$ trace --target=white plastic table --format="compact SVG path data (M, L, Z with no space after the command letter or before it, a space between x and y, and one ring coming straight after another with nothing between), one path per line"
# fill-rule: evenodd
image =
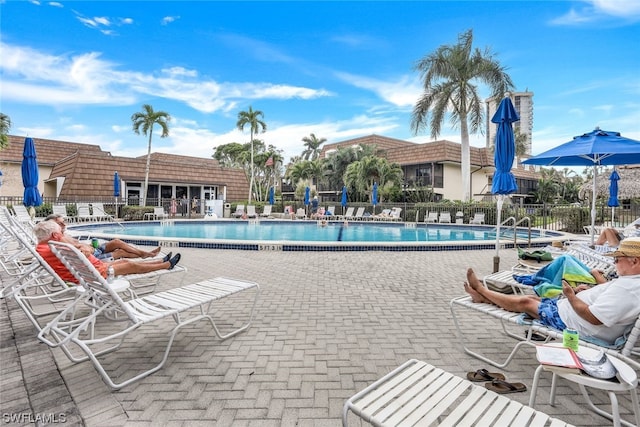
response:
M636 389L638 386L638 378L634 369L624 362L610 355L606 355L618 371L617 375L619 382L608 380L604 380L592 377L584 373L579 374L554 371L549 371L553 373L550 396L550 405L555 406L555 395L557 382L557 378L561 377L578 385L591 410L600 415L612 420L615 427L626 426L640 426L640 409ZM635 417L635 424L620 419L620 412L616 393L629 392L631 396L631 400ZM588 394L586 387L602 390L607 392L611 401L612 413L609 413L595 406ZM529 406L534 408L540 374L545 370L543 365L539 365L535 372L533 383L531 390ZM586 348L579 351L596 351L590 348ZM545 345L556 345L561 346L561 343L547 344Z

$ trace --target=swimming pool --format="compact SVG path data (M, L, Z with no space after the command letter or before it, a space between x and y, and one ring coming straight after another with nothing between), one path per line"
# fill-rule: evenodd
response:
M116 237L131 243L157 245L168 247L191 247L217 249L273 250L292 251L328 251L386 250L391 251L486 249L495 247L495 226L369 222L349 222L347 226L341 221L322 223L314 221L292 221L288 220L242 221L235 220L205 221L174 220L176 221L131 222L116 224L77 225L69 229L77 235L112 238ZM531 229L531 246L543 246L560 237L564 234ZM501 229L501 241L504 247L514 247L513 228ZM529 229L517 229L516 241L520 244L529 242Z

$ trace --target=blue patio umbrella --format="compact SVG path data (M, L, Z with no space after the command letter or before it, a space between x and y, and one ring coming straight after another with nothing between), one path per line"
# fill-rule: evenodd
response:
M512 123L520 120L518 115L509 97L507 95L501 102L491 121L497 124L497 129L494 148L494 157L495 171L493 176L491 193L498 195L497 208L496 239L496 254L494 258L494 272L498 272L500 259L499 255L500 239L501 212L505 195L513 193L517 190L516 182L511 170L515 156L515 139L513 131Z
M378 198L378 186L377 182L374 182L372 193L372 197L373 213L375 216L375 208L377 204Z
M119 175L117 171L114 172L113 185L113 193L115 200L115 213L116 219L118 216L118 198L120 195L120 180Z
M609 199L607 205L612 208L612 226L614 222L615 212L615 207L619 207L618 192L618 182L620 178L618 172L614 169L610 176Z
M38 168L36 151L34 142L32 138L28 137L25 140L23 152L23 159L21 167L23 184L24 188L23 203L26 206L38 206L42 204L42 199L37 187L39 179L39 175Z
M622 137L619 132L611 131L606 131L596 128L594 131L575 137L570 141L526 160L521 163L525 164L551 166L594 166L592 190L591 225L591 244L595 239L596 196L597 170L596 166L610 166L640 163L640 141Z
M275 204L275 194L274 187L270 187L269 192L268 198L270 206Z
M0 186L2 185L3 181L3 174L1 170L0 171Z
M343 186L342 191L341 203L343 214L344 216L346 205L347 207L348 201L348 196L347 187L345 186Z

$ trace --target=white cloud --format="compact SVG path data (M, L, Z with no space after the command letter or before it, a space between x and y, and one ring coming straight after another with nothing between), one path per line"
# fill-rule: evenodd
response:
M342 72L336 72L335 75L340 79L347 83L359 88L369 90L375 93L382 99L396 106L403 107L413 106L422 92L418 79L408 76L402 76L394 81L386 81L363 76L360 76Z
M99 104L110 105L132 105L141 96L154 96L179 101L200 112L209 113L220 111L224 112L234 108L238 100L267 99L310 99L331 96L327 90L266 83L219 83L213 80L197 79L199 72L179 67L169 67L159 71L158 76L134 71L120 71L114 63L100 59L101 53L94 52L71 56L55 56L32 49L6 44L0 42L3 58L0 68L4 75L1 83L3 98L30 103L58 106L62 104L67 105Z
M165 16L167 17L163 17L161 21L161 25L168 25L168 24L173 22L180 18L180 16Z
M580 25L593 22L616 19L625 21L629 23L637 22L640 18L640 0L581 0L586 4L579 8L572 8L564 15L552 20L551 23L555 25Z
M64 7L61 3L57 2L49 2L48 5L54 7L62 8Z

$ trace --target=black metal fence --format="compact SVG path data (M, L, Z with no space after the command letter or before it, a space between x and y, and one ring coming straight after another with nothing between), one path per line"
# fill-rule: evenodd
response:
M505 203L501 216L502 222L509 220L508 224L523 222L523 227L529 224L534 228L575 233L584 233L584 227L591 225L591 207L586 205L516 204ZM401 219L407 222L423 222L430 212L449 212L452 223L459 222L467 224L478 213L483 213L485 224L496 225L497 207L495 203L479 202L462 203L457 202L445 203L381 203L374 207L370 204L362 203L349 203L349 207L364 207L368 215L380 214L383 209L402 208ZM147 199L147 207L139 206L138 199L125 200L121 198L105 197L88 200L67 200L44 198L43 205L36 208L36 216L42 217L52 213L52 204L66 204L68 215L74 215L77 203L103 203L106 212L115 216L122 219L139 219L130 212L153 212L153 206L163 206L166 213L171 213L171 199ZM640 203L633 201L623 207L616 208L612 223L612 208L608 207L604 201L596 205L596 225L609 224L616 226L625 226L640 217ZM204 201L198 200L194 207L191 200L188 206L177 205L176 217L198 218L205 214ZM273 213L284 212L286 206L291 207L294 213L299 207L309 211L309 207L298 201L287 201L277 200L272 210ZM0 197L0 205L22 204L22 197ZM334 202L319 203L324 208L335 206L335 214L343 214L345 208ZM255 202L257 212L261 212L266 202ZM230 209L231 213L235 212L237 203L231 203Z

